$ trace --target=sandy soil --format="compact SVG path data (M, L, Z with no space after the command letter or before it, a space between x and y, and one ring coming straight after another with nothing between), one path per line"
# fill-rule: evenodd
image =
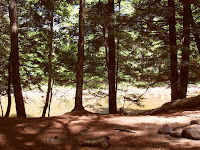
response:
M196 150L200 149L200 141L181 138L174 138L167 135L157 133L159 127L167 123L171 125L174 128L187 125L194 119L200 119L200 110L193 111L186 111L176 112L172 114L166 114L158 116L133 116L111 115L89 114L85 114L81 112L74 112L48 118L0 118L0 149L5 150L101 150L97 147L80 146L83 140L88 139L95 139L106 136L110 137L110 146L107 150L171 150L175 149L180 150ZM128 129L134 131L133 133L115 130L116 129Z

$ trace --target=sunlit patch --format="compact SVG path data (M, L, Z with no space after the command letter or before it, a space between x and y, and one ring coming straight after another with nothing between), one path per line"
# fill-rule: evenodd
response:
M17 124L16 127L24 127L26 125L23 123L19 124Z
M24 128L22 131L21 129L21 133L26 134L27 133L31 134L35 134L38 133L38 130L34 128L30 127L28 127Z
M35 143L33 142L27 142L25 143L24 144L24 145L29 146L35 146Z

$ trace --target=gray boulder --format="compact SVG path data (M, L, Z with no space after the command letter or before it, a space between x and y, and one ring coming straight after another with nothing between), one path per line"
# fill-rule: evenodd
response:
M200 120L191 120L190 125L196 124L200 125Z
M196 140L200 140L200 125L194 124L189 126L188 126L183 129L182 132L182 137L183 137Z
M158 133L165 134L170 134L173 130L171 126L167 124L165 124L160 128L158 129Z
M170 136L180 138L178 137L182 137L181 131L172 131L170 134Z

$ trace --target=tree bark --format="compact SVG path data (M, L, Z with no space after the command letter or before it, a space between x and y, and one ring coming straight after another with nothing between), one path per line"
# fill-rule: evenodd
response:
M195 36L195 40L197 47L197 48L199 52L200 55L200 42L199 33L197 31L195 22L192 15L191 4L190 5L190 10L188 11L190 11L189 15L190 17L190 21L193 32L194 38Z
M84 56L84 26L85 10L85 0L80 0L80 4L79 19L79 33L78 50L78 57L76 71L76 91L75 102L75 106L73 110L84 110L84 108L82 104L82 98L83 82L83 72Z
M12 75L11 71L12 73L11 68L10 59L9 57L8 71L8 84L7 93L8 101L7 110L5 116L5 117L9 117L11 106L11 84L12 80L11 75Z
M116 80L116 84L115 88L116 92L116 99L117 99L118 85L118 80L119 76L118 78L119 66L119 61L120 57L119 54L120 44L120 40L118 36L117 43L117 57L116 62L117 60L116 65L116 76L115 74ZM119 10L119 15L120 13L121 7L120 3L121 5L121 0L118 0ZM118 28L117 26L118 30L118 34L120 31L120 27L118 22Z
M48 57L49 71L48 86L46 98L45 105L43 109L42 117L45 117L46 111L49 103L50 95L52 91L52 85L51 87L52 77L52 59L53 43L53 33L54 35L53 29L53 25L54 9L54 0L52 0L52 7L51 12L50 27L50 44Z
M105 52L106 56L105 58L106 66L107 71L108 69L109 60L108 53L108 48L107 41L106 32L106 28L104 24L102 25L103 29L103 33L104 41Z
M177 60L177 46L176 39L175 18L175 11L174 0L168 0L169 14L170 12L169 21L169 35L170 51L170 68L171 72L170 76L171 88L171 100L177 100L178 98L178 77Z
M182 49L182 57L180 73L180 77L179 94L179 99L185 98L187 93L188 80L189 72L188 74L189 68L189 59L190 51L189 47L190 43L190 16L187 15L190 13L190 1L186 0L183 0L183 32Z
M12 81L14 90L14 94L15 98L16 108L17 116L20 117L26 117L25 109L23 99L22 93L20 80L19 67L19 56L18 39L18 33L17 16L17 8L16 1L14 0L9 0L9 13L10 21L11 39L11 58L12 74Z
M109 54L109 66L108 70L109 88L109 113L113 114L116 113L117 113L116 93L115 84L115 47L114 30L114 0L109 0L108 5L108 10L110 18L110 21L108 27L108 36Z

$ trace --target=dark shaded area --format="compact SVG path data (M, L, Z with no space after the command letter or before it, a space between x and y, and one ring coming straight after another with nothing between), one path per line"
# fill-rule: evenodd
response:
M176 139L171 137L167 135L162 135L157 133L156 131L160 124L154 124L142 122L138 122L134 124L127 125L129 123L125 123L126 125L120 125L120 122L114 121L119 117L123 117L119 119L123 122L125 122L129 116L109 115L102 115L83 112L72 112L59 117L41 118L0 118L0 149L8 150L12 149L17 150L33 150L31 149L44 150L48 149L55 150L97 150L100 148L92 147L88 147L80 146L81 142L86 139L99 138L106 136L110 137L110 146L109 150L148 149L150 150L155 149L162 149L169 150L173 149L182 150L199 149L195 145L179 144L178 143L173 146L172 147L172 143L176 143ZM54 137L57 136L59 140L54 142L47 140ZM133 131L133 133L123 132L123 130L127 129ZM113 130L117 128L118 129L123 129L120 131ZM113 121L109 121L106 119L113 119Z

